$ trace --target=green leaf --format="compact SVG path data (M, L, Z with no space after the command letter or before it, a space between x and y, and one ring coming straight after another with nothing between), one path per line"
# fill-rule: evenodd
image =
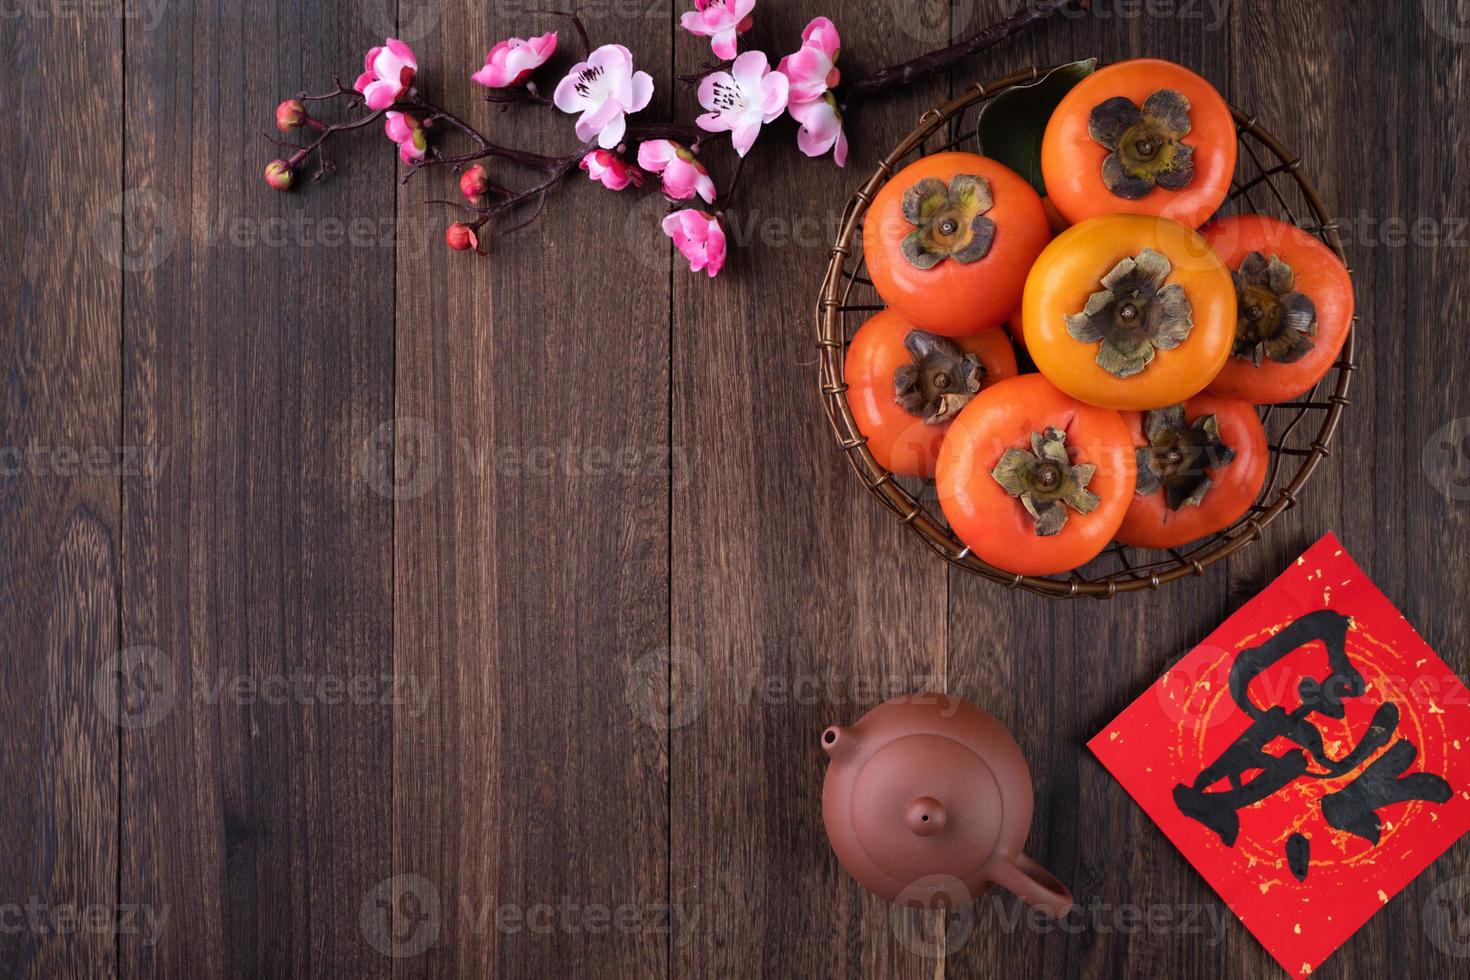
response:
M1030 183L1039 194L1046 195L1041 168L1041 143L1048 121L1060 101L1076 84L1095 70L1098 59L1092 58L1057 67L1033 84L1013 86L985 103L978 116L977 135L981 154L1007 165Z

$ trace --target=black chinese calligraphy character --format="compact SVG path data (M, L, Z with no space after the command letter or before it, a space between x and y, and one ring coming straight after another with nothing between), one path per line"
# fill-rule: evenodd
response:
M1175 785L1174 799L1181 812L1215 831L1226 846L1234 846L1239 832L1238 811L1268 797L1300 778L1330 779L1351 773L1394 739L1400 716L1398 706L1388 701L1378 707L1363 738L1341 758L1330 757L1312 715L1340 719L1345 715L1344 699L1363 696L1365 680L1347 656L1345 640L1350 621L1347 617L1325 608L1298 619L1265 643L1240 653L1230 671L1230 694L1252 724L1188 785ZM1393 745L1352 782L1322 799L1322 814L1329 825L1377 844L1382 826L1377 811L1390 804L1412 800L1442 803L1453 793L1445 779L1429 773L1402 774L1417 756L1417 748L1405 738ZM1254 679L1305 644L1319 640L1326 649L1330 671L1322 680L1306 676L1298 685L1300 704L1290 712L1278 705L1257 706L1248 692ZM1288 864L1299 879L1305 878L1310 844L1306 837L1294 834L1287 847ZM1276 756L1265 749L1279 737L1299 747ZM1211 792L1207 789L1224 779L1230 788Z

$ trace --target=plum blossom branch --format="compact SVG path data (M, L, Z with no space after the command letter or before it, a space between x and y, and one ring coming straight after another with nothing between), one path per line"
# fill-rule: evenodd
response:
M273 143L293 151L265 168L266 183L280 191L292 188L298 170L315 154L314 180L335 169L324 154L329 140L380 121L407 168L403 182L427 167L446 166L459 174L463 200L434 199L430 203L460 208L470 216L449 226L445 242L455 250L482 250L482 233L509 234L527 227L543 215L551 191L579 169L611 191L642 187L650 174L673 207L661 226L693 270L715 276L725 264L724 219L745 172L745 156L765 126L788 114L797 124L797 147L808 157L831 155L838 166L845 165L848 150L843 114L853 103L949 68L1056 13L1089 9L1091 0L1024 0L1021 10L959 42L845 84L837 67L842 42L830 19L818 16L803 30L800 47L773 67L764 52L741 50L741 38L752 25L756 0L692 0L694 8L681 15L683 29L709 39L713 57L696 73L676 75L679 81L697 86L703 113L692 123L631 119L651 104L652 76L635 68L631 51L615 43L593 48L584 24L574 13L549 9L528 12L567 19L580 42L580 61L562 76L549 98L532 78L557 52L558 32L496 42L471 80L485 89L483 99L503 111L522 102L576 115L577 148L555 157L497 143L468 121L425 97L414 85L419 66L410 47L392 38L366 53L363 71L350 88L334 74L333 89L316 95L305 91L277 106L277 126L282 132L311 131L305 144L270 136ZM723 194L699 154L728 139L738 160ZM493 182L485 163L495 160L540 172L540 180L519 191ZM307 105L340 101L364 113L331 123L314 117ZM430 143L430 133L457 133L470 148L452 153ZM500 228L497 219L516 214L515 224ZM699 198L711 211L680 204Z

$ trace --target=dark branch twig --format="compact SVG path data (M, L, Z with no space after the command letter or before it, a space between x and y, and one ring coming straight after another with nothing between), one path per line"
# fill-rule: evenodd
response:
M897 85L911 83L930 74L945 70L957 63L986 49L1039 21L1058 13L1091 9L1091 0L1025 0L1021 9L1004 20L986 27L970 37L947 47L896 65L886 67L847 86L844 93L846 100L869 96Z
M728 72L733 64L733 60L729 61L724 61L714 64L707 62L701 65L701 70L695 73L681 74L675 76L678 81L688 84L697 84L710 74L723 71Z

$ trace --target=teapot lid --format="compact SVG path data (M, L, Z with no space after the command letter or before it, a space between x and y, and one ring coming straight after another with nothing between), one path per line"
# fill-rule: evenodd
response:
M824 823L841 864L865 887L891 901L922 905L955 893L956 879L974 894L985 886L987 862L1000 850L1018 849L1022 840L1008 840L1030 823L1030 778L1013 740L990 716L960 700L943 695L920 695L881 704L851 728L828 727L820 741L831 759L824 787Z

